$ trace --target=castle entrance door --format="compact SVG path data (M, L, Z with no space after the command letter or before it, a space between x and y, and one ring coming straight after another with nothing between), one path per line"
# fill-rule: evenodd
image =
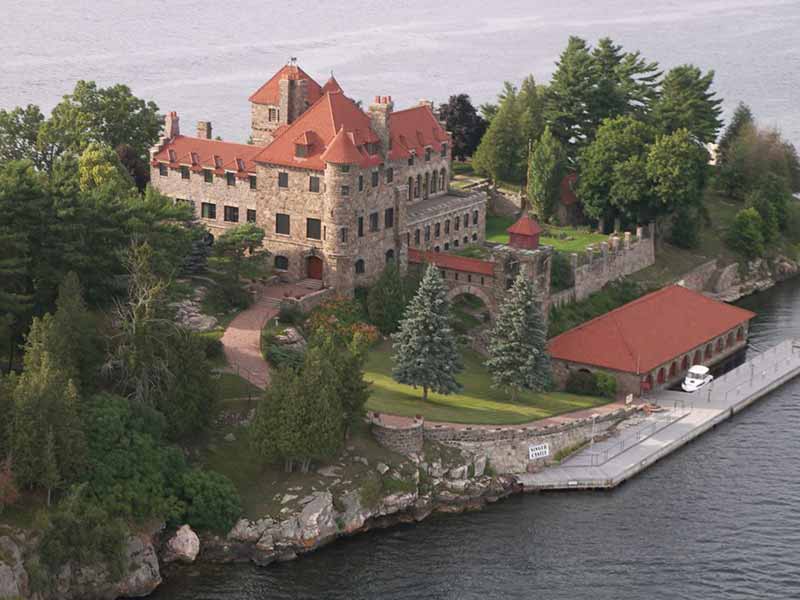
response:
M310 279L322 280L323 266L322 261L319 257L315 256L309 256L307 259L307 277Z

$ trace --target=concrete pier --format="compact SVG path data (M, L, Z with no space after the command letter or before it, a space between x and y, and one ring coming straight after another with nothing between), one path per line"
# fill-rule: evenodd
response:
M776 346L749 359L742 365L714 380L711 384L692 394L672 391L657 392L646 399L664 409L621 429L612 437L583 449L556 467L549 468L537 473L519 475L518 479L526 491L548 490L612 488L642 471L661 458L669 454L773 390L800 374L800 342L788 339Z

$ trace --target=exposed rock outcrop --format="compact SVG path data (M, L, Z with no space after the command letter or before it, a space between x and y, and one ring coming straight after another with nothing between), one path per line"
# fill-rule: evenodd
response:
M200 542L197 534L193 531L189 525L182 525L167 542L162 555L162 559L164 563L179 562L186 563L190 563L194 562L200 550Z
M728 302L732 302L750 294L770 288L778 282L785 280L797 274L800 270L800 265L795 261L784 256L778 256L771 259L758 259L744 263L734 263L718 269L713 278L710 293L717 299Z
M0 600L9 600L28 597L30 593L28 574L24 566L22 550L10 536L0 537Z

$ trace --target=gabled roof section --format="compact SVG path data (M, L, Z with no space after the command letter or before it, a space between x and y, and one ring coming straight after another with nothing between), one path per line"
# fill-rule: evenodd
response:
M529 215L526 212L520 219L506 230L510 234L514 234L526 236L533 236L541 233L542 229L538 222Z
M314 103L321 97L322 91L318 83L300 68L297 64L290 63L283 67L264 84L249 97L249 101L257 104L278 105L280 101L280 81L285 80L308 80L307 86L308 98L309 103Z
M350 99L340 92L327 93L290 125L268 146L262 149L255 159L257 162L317 170L324 170L325 162L323 155L341 131L347 136L348 142L341 140L337 141L337 151L329 155L341 160L346 143L353 148L346 148L346 156L361 167L376 166L382 162L380 154L371 155L366 152L363 144L379 142L379 138L371 128L370 118ZM295 157L295 140L305 133L314 141L305 157ZM356 151L358 155L353 154L352 149Z
M338 82L332 74L323 86L321 92L323 95L327 93L336 92L343 92L343 90Z
M392 143L392 148L389 159L396 160L406 159L413 153L419 156L423 156L426 147L430 147L434 151L440 151L443 143L449 142L449 135L426 104L394 112L389 116L389 126Z
M352 135L345 132L343 128L339 131L327 147L320 157L323 162L335 164L356 164L360 163L362 159L362 155L356 147Z
M673 285L651 293L587 322L552 339L547 346L552 358L630 373L646 373L708 343L715 338L755 317L755 313L741 308L717 301L678 285Z
M237 159L243 162L244 172L254 174L256 170L254 158L264 147L245 144L241 144L180 135L167 142L154 157L152 163L154 167L160 162L167 162L173 168L183 165L189 166L195 171L206 169L212 169L220 175L225 171L241 172ZM173 152L174 160L170 159Z

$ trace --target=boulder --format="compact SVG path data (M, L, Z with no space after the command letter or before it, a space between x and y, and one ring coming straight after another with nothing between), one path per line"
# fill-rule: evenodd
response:
M463 465L463 466L451 468L448 473L448 478L455 480L464 479L467 477L468 471L468 465Z
M143 597L151 594L162 582L157 555L152 543L144 541L137 537L131 537L128 542L127 553L128 570L125 578L115 587L116 595L125 598Z
M9 537L0 537L0 599L11 599L27 597L30 591L29 586L28 574L25 569L21 550L13 540Z
M376 469L381 475L383 475L389 471L389 467L385 464L381 462L377 464Z
M200 550L200 543L197 534L193 531L189 525L182 525L177 531L168 541L165 548L163 558L165 563L175 562L190 563L194 562Z

